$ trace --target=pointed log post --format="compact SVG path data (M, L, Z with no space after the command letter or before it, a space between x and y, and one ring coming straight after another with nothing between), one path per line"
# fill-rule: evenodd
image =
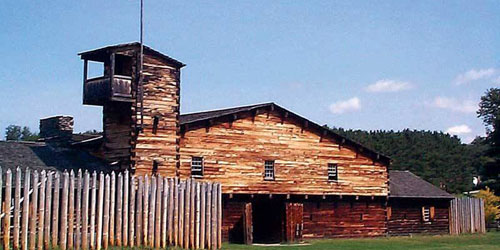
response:
M110 210L109 229L109 245L111 246L115 246L115 211L116 191L116 177L115 172L111 172L110 195L111 193L110 207L109 212Z
M156 185L156 196L155 217L154 223L155 227L155 234L154 245L156 249L160 248L161 238L161 226L160 228L161 223L162 201L162 196L163 178L159 175L157 176Z
M78 172L77 183L76 204L76 218L75 245L75 249L80 249L82 245L81 241L82 237L81 231L82 219L82 196L83 180L83 176L82 171L80 168Z
M3 206L3 211L4 215L3 220L3 226L4 230L3 239L3 249L7 250L8 249L10 248L10 228L11 222L10 224L11 210L12 186L12 173L10 169L7 169L6 173L5 182L5 194L4 196L5 200Z
M201 212L200 219L200 247L201 249L205 249L205 236L206 228L205 223L206 219L206 183L202 183L201 185L200 198L200 214Z
M52 232L51 237L52 239L51 244L52 242L52 247L57 247L58 242L59 220L59 212L60 190L60 176L59 172L56 172L55 174L53 198L52 217L53 215L52 222Z
M110 177L107 173L105 176L105 185L104 189L105 191L104 198L104 202L103 223L103 247L104 249L108 249L109 243L109 224L110 196L111 195L110 190Z
M53 186L52 181L53 177L53 173L48 173L47 178L46 190L45 209L45 214L44 218L45 222L44 231L44 245L45 249L49 249L50 247L50 233L52 217L51 216L52 208L51 203L52 205L52 194Z
M96 235L96 210L97 204L96 206L97 200L97 173L94 171L92 174L92 184L91 195L90 222L90 228L89 233L90 233L89 237L90 243L90 248L92 249L96 249L96 239L95 241Z
M23 192L22 213L21 234L21 247L23 250L27 250L28 248L28 239L29 217L30 197L29 193L30 189L31 173L29 169L25 169L24 185Z
M185 248L189 248L190 238L190 224L191 226L190 219L190 215L191 209L190 210L191 201L191 179L186 180L185 190L184 211L184 246Z
M174 188L173 179L168 178L168 183L169 190L168 199L168 213L167 211L168 217L168 244L166 245L172 245L173 241L173 230L174 210Z
M123 178L124 178L123 183L124 183L123 188L123 205L122 214L123 212L122 226L123 230L122 231L122 238L123 246L126 247L128 246L128 220L129 210L128 212L129 206L129 187L130 189L129 182L129 172L125 171Z
M123 231L122 224L122 220L123 216L122 212L123 204L123 177L122 173L118 173L118 185L116 191L117 191L116 200L116 216L115 236L115 240L116 246L122 246L122 229Z
M167 239L168 219L168 215L169 217L168 210L168 197L169 191L168 180L165 176L165 178L162 178L163 182L162 205L162 213L161 211L162 217L161 215L162 220L161 225L162 225L161 232L162 232L161 245L162 249L167 247Z
M83 183L83 187L82 194L83 198L82 211L82 235L81 239L82 239L81 245L84 250L88 249L89 245L88 237L89 225L88 212L89 214L89 195L90 179L89 172L85 171Z
M74 198L75 194L75 178L74 171L72 170L70 171L69 182L69 190L68 203L69 201L68 208L68 235L67 244L69 250L74 249L74 222L75 206L75 202Z
M45 170L42 170L40 177L39 196L39 205L38 218L37 216L38 222L37 248L39 249L43 249L44 245L43 244L44 235L45 215L45 202L46 183L47 179Z
M36 246L37 228L37 223L38 215L37 217L38 209L38 190L39 176L38 171L34 171L32 176L33 180L32 182L33 184L30 207L29 215L30 213L29 220L30 220L29 225L29 248L30 250L34 250ZM1 180L1 176L0 174L0 178Z
M105 186L104 179L104 174L101 172L99 175L98 197L97 214L97 227L96 246L96 250L100 250L102 245L103 231L103 222L104 218L103 214L104 210L104 191Z
M13 249L15 250L19 249L20 226L20 219L21 205L20 201L21 189L21 171L19 167L16 170L14 198L14 215L13 242Z
M141 177L138 177L137 198L137 204L136 209L137 211L135 215L136 217L135 221L136 223L136 230L135 228L136 238L135 245L139 247L142 243L143 236L142 235L142 218L143 198L143 188L144 190L143 181L143 177L139 176Z
M155 218L156 198L156 177L152 175L151 180L151 187L150 202L148 214L148 242L148 246L153 247L154 247L155 226Z
M128 235L129 241L128 245L133 248L134 247L135 227L135 213L136 193L136 181L135 176L132 176L130 180L130 187L126 188L130 188L129 215L129 223L128 227L129 229Z
M65 250L67 246L67 225L68 219L67 221L68 213L68 202L69 180L69 176L68 172L65 171L63 174L63 179L61 203L61 222L59 236L59 247L63 250Z
M148 175L147 175L145 176L144 177L144 181L143 200L143 220L142 218L143 225L143 229L142 227L143 233L143 244L148 247L148 235L149 237L148 230L148 225L149 197L149 192L150 184Z

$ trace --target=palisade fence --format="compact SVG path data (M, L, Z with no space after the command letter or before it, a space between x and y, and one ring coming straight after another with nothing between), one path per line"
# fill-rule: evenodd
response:
M9 168L3 173L0 167L0 187L5 187L0 192L0 200L2 204L0 235L4 249L49 249L53 248L68 249L106 249L111 246L126 247L145 247L164 248L170 246L195 249L219 249L221 245L221 226L222 214L221 185L217 183L200 182L193 179L183 180L158 176L132 176L128 172L107 174L92 172L54 172L22 170L16 169L14 174Z
M483 199L466 197L467 198L456 198L450 201L450 234L456 235L466 233L486 233L485 218L484 207L484 203Z

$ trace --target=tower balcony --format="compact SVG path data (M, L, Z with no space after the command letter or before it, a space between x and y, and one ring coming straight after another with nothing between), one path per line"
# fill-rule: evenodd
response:
M132 76L114 75L112 76L105 76L87 79L84 81L83 98L83 104L89 105L93 105L102 106L108 102L133 102L132 89Z

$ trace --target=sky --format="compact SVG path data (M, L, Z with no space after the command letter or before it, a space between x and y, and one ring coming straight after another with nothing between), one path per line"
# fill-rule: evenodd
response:
M500 86L500 4L496 1L253 1L155 1L145 0L145 44L187 64L181 71L181 112L185 113L272 101L318 123L336 127L370 130L394 130L409 129L441 131L459 136L466 144L476 136L485 134L484 126L476 114L480 98L487 89ZM108 45L139 40L139 1L33 1L5 1L0 9L0 116L0 133L10 124L25 125L37 132L39 118L61 114L74 116L76 133L93 129L102 130L102 108L82 105L82 80L83 64L76 53Z

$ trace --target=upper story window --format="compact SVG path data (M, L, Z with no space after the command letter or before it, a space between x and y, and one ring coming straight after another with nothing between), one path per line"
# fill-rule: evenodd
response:
M191 166L191 176L194 177L203 177L203 172L204 166L203 161L203 157L192 157Z
M274 180L275 173L274 168L274 160L267 160L265 161L264 176L264 180Z
M115 58L115 62L114 75L128 76L132 76L132 57L118 54L116 54Z
M338 179L338 165L333 163L328 163L328 181L337 181Z

